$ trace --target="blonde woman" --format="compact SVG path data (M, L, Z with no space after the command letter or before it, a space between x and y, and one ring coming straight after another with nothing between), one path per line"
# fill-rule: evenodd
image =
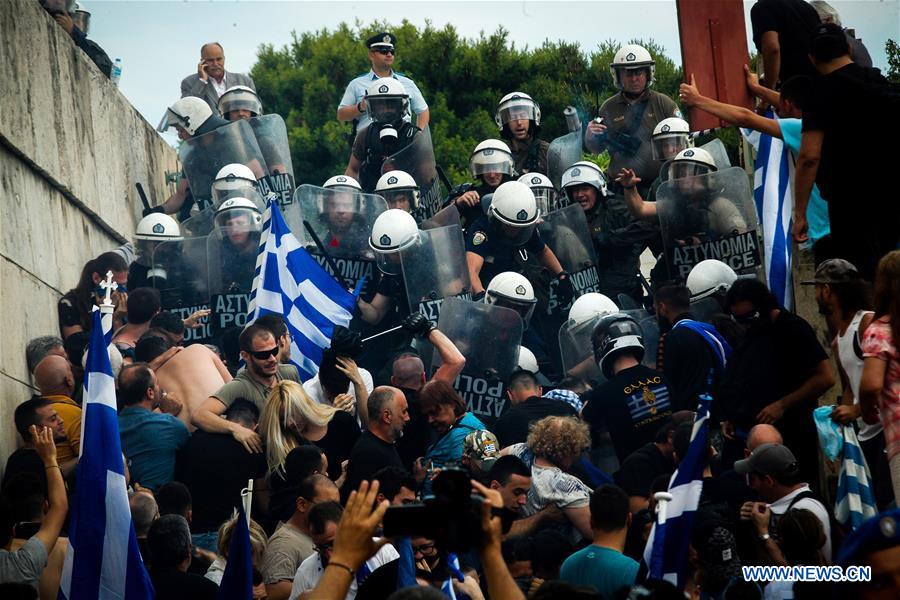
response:
M273 387L266 401L260 422L260 432L265 442L268 467L267 478L271 480L273 475L284 477L284 463L287 456L297 446L307 443L316 444L328 457L329 477L336 478L340 475L341 465L348 457L359 431L355 418L349 414L334 407L313 401L298 382L283 379Z
M232 517L221 525L218 532L217 557L206 572L205 577L220 586L227 561L232 536L238 515L236 512ZM257 522L251 519L249 523L249 533L252 552L252 562L255 573L257 571L267 547L268 539L264 530ZM265 598L265 584L255 585L253 598Z

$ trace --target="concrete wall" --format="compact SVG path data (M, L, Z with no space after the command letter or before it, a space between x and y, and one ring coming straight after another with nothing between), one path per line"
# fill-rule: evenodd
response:
M177 169L176 154L35 0L2 0L0 8L0 142L0 329L0 470L18 442L13 425L13 408L32 394L23 350L27 341L39 335L58 334L57 299L76 284L81 268L88 260L131 239L142 206L133 185L141 181L149 197L159 202L172 191L164 184L164 172Z

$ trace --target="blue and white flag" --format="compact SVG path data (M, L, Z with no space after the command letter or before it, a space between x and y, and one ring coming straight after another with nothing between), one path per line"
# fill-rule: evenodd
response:
M228 557L217 595L217 600L247 600L253 598L253 554L247 517L243 508L240 504L229 547Z
M118 423L115 387L99 311L94 311L84 381L83 430L76 492L70 513L69 545L61 577L59 598L67 600L129 599L139 600L154 598L154 592L139 551L128 502Z
M461 582L465 579L461 571L459 560L457 554L448 551L447 556L448 568L450 572L448 577L441 586L441 590L446 596L452 600L462 600L469 597L461 593L458 597L452 583L454 578Z
M335 325L348 326L355 309L359 288L353 293L347 291L303 248L287 226L276 202L267 206L248 312L251 321L265 314L274 313L283 316L291 335L291 361L298 369L303 380L310 379L317 373L323 350L329 346Z
M658 520L653 526L644 551L642 570L651 578L668 580L682 590L692 529L702 490L702 480L704 467L708 459L708 419L711 397L703 393L700 398L687 454L680 462L670 481L668 491L672 497L667 506L665 522Z
M794 203L792 185L794 177L794 162L789 150L782 140L753 130L742 129L742 134L757 151L754 175L754 195L759 221L763 230L766 274L768 286L780 303L788 309L792 309L792 281L791 268L792 246L792 218ZM770 110L765 115L769 118L774 118L774 112Z
M858 529L865 520L877 514L878 510L872 489L872 483L870 473L858 441L857 435L852 425L842 426L844 440L841 465L836 495L835 510L835 516L839 522L845 525L849 523L852 531Z

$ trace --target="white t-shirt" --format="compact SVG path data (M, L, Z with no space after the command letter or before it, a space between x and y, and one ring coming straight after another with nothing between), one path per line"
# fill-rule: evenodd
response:
M303 388L312 400L322 404L332 405L327 398L325 391L320 382L317 375L303 383ZM373 378L369 372L363 368L358 368L366 389L370 394L374 388ZM348 393L358 402L352 382L348 386ZM358 407L356 415L358 419Z
M304 560L298 568L294 578L289 600L295 600L303 593L316 587L324 572L319 553L315 552ZM399 554L391 544L387 544L365 563L371 572L387 563L399 558ZM354 600L357 592L356 576L354 577L346 596L346 600Z
M822 503L812 498L803 498L795 503L791 508L808 510L814 514L822 523L826 538L825 544L822 550L827 561L831 563L832 559L831 548L831 538L830 521L828 511ZM791 502L797 495L811 490L807 484L804 484L799 488L773 503L768 506L774 515L780 516L786 513Z
M862 319L868 314L874 314L870 311L859 310L855 315L844 334L837 332L836 338L838 353L838 359L847 377L853 396L854 405L859 404L859 390L863 368L863 361L861 343L861 336L859 330ZM859 441L867 441L875 437L883 431L883 425L880 420L874 424L866 424L861 416L857 420Z

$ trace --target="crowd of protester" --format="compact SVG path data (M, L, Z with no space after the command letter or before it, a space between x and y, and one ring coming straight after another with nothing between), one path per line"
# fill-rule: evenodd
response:
M207 310L183 317L165 309L158 289L132 282L133 256L121 248L86 263L74 287L59 300L59 335L38 336L24 347L36 394L15 401L14 424L23 445L5 460L0 501L0 597L57 598L68 544L69 505L79 478L85 366L93 306L108 297L114 306L109 354L115 380L119 429L132 522L157 598L215 598L220 591L245 492L252 489L249 532L256 599L416 599L456 597L503 599L532 598L895 598L900 596L900 255L895 201L881 220L847 218L857 192L839 182L838 149L858 128L839 124L841 111L881 92L872 74L859 65L862 52L825 2L760 0L750 16L767 74L763 83L748 75L748 84L777 108L803 117L798 159L795 234L805 240L806 206L814 178L828 207L831 241L816 246L815 298L829 335L824 347L813 324L785 308L760 278L732 278L714 290L715 316L699 318L700 299L689 281L655 282L649 299L661 338L655 348L632 317L616 309L598 315L588 346L597 375L566 374L553 383L535 369L517 368L502 384L509 407L492 422L482 421L454 385L472 351L457 345L417 311L397 320L404 333L429 341L442 366L434 371L414 352L397 353L379 373L360 367L360 334L338 326L313 378L303 381L291 357L291 333L284 317L269 313L235 332L232 347L183 343L186 333L202 327ZM695 513L685 538L682 572L674 579L647 576L658 512L675 518L688 509ZM745 566L870 566L871 579L845 582L749 580ZM215 104L226 79L253 86L225 71L221 45L206 44L197 74L185 79L181 90ZM654 193L619 155L610 180L633 234ZM791 119L768 119L704 98L692 83L681 86L684 103L787 140ZM695 459L702 469L692 507L671 502L673 475ZM844 469L850 447L859 448L864 475L849 494ZM645 94L652 68L623 69L623 91L636 80ZM395 39L388 33L367 42L371 52L392 57ZM622 244L628 262L648 229ZM463 212L474 206L469 190L450 202ZM342 121L363 115L363 104L342 106ZM606 125L594 123L584 136L604 139ZM845 448L844 459L829 450L838 438ZM608 238L596 253L620 251ZM706 443L693 453L701 426ZM613 103L600 112L612 116L619 108ZM577 192L572 204L590 203Z

